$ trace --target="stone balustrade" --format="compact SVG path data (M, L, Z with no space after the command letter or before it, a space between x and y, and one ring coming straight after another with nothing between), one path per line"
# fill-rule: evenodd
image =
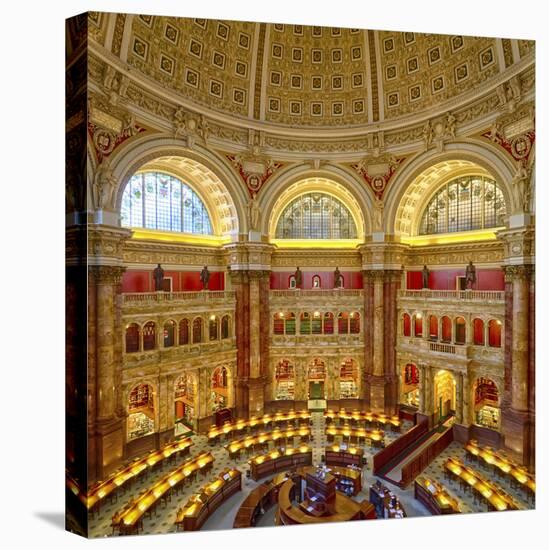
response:
M463 301L488 302L499 302L503 303L504 299L504 291L474 290L436 290L423 289L419 290L399 290L399 299L409 299L434 300L447 302L456 300Z
M207 303L218 301L235 301L235 291L207 291L164 292L136 293L123 293L121 296L123 306L132 306L141 307L145 305L164 303L168 303L172 304L180 302L185 303L192 301Z

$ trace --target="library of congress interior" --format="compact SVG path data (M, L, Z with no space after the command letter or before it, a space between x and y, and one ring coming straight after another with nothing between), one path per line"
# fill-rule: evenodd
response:
M67 21L67 500L74 513L72 529L102 536L533 508L535 496L535 276L534 265L535 69L533 41L92 12Z

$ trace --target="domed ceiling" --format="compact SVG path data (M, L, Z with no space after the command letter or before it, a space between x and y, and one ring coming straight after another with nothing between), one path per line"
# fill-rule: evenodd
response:
M510 68L533 49L533 41L353 29L151 16L128 16L120 23L117 15L112 43L104 44L106 22L97 17L94 38L124 62L166 88L177 92L184 98L212 110L240 118L293 127L344 126L361 126L393 121L455 100L458 96Z

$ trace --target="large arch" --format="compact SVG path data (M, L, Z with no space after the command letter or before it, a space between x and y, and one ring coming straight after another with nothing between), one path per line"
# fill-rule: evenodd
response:
M145 136L134 141L111 158L110 167L118 184L114 194L114 210L119 213L124 188L134 173L146 169L167 171L189 183L199 194L204 201L210 213L215 234L237 240L240 233L246 233L248 229L246 207L248 199L246 190L227 161L218 155L198 145L188 149L180 140L164 136Z
M490 144L473 141L448 143L442 153L434 149L430 149L414 157L395 175L395 179L389 189L385 203L385 211L384 228L387 233L405 236L412 236L418 225L422 208L435 190L443 183L458 176L475 174L490 176L496 180L503 192L509 214L515 211L517 203L512 183L516 168L511 159Z
M334 165L323 165L317 170L308 165L294 166L275 175L263 192L258 196L260 209L264 214L261 221L261 232L271 238L275 235L276 224L285 206L295 198L309 191L320 191L330 194L340 200L350 211L356 224L359 240L364 241L364 235L371 232L371 225L370 212L372 208L373 198L364 183L359 178L357 174Z

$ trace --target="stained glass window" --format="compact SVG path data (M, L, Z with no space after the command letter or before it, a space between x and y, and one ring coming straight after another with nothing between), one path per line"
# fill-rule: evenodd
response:
M284 210L278 221L275 234L276 238L291 239L352 239L357 238L357 231L355 223L348 209L337 199L329 195L321 193L307 193L293 200Z
M503 193L494 180L481 176L467 176L453 180L440 189L430 200L422 216L419 233L421 235L467 231L486 228L503 226L506 213L506 206Z
M170 175L158 172L148 172L134 175L127 184L123 194L121 210L121 222L123 227L140 227L164 231L200 234L212 234L211 222L205 205L196 193L188 186L177 178Z

